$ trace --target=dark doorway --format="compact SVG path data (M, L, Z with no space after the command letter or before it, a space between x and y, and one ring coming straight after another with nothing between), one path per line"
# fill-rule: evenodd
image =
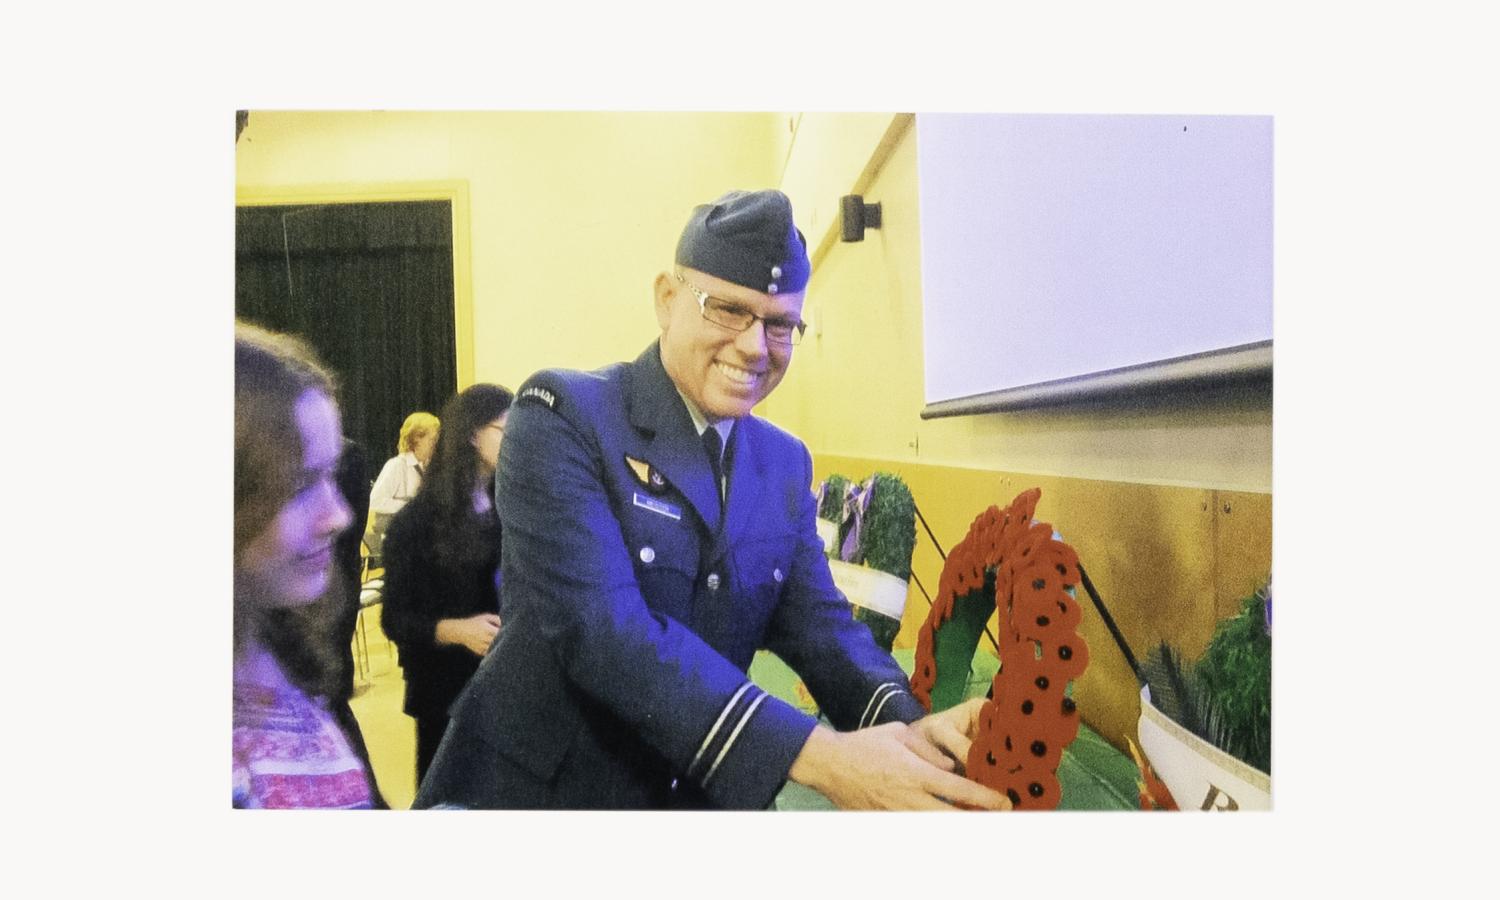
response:
M236 316L267 328L294 333L309 341L340 379L345 433L360 444L366 463L366 484L395 451L400 426L407 414L420 409L436 414L456 389L452 215L449 201L432 201L236 207Z

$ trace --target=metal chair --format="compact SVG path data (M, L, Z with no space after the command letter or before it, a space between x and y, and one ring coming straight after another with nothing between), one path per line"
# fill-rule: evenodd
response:
M379 557L371 553L368 543L361 541L362 564L358 614L354 640L354 649L356 665L361 678L368 681L370 671L366 617L366 610L383 603L383 569L379 568ZM387 653L390 657L390 645L387 641Z

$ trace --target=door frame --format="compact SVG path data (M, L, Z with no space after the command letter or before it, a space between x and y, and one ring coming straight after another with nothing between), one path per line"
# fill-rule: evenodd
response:
M456 389L461 390L474 383L475 352L471 258L469 186L468 180L444 180L440 181L344 183L329 184L236 186L235 206L307 205L442 200L450 202L452 229L454 308L454 334Z

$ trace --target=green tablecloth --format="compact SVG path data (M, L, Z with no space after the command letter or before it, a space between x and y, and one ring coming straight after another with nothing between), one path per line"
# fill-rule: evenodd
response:
M1059 810L1138 810L1137 771L1132 761L1086 725L1082 725L1075 741L1064 751L1057 773L1063 790ZM811 714L817 714L817 708L794 671L772 653L762 651L756 655L750 670L751 678L766 691ZM829 800L817 791L789 781L775 801L776 810L831 810L835 808ZM975 655L966 690L965 698L984 696L999 666L998 658L981 649ZM913 667L914 649L895 650L892 655L909 675Z

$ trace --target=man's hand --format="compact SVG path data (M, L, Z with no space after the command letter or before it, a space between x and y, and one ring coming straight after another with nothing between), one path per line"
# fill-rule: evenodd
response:
M980 712L985 702L984 698L974 698L942 712L929 715L911 725L931 746L940 750L956 764L956 771L962 773L973 740L978 734Z
M815 728L791 768L791 779L819 790L841 809L876 809L907 810L952 809L956 803L975 808L1003 810L1012 808L1007 797L951 772L955 764L912 727L898 722L850 732L835 732L820 725Z
M495 613L481 613L470 617L461 619L442 619L437 622L435 630L435 643L462 646L479 656L484 655L501 627L501 618Z

